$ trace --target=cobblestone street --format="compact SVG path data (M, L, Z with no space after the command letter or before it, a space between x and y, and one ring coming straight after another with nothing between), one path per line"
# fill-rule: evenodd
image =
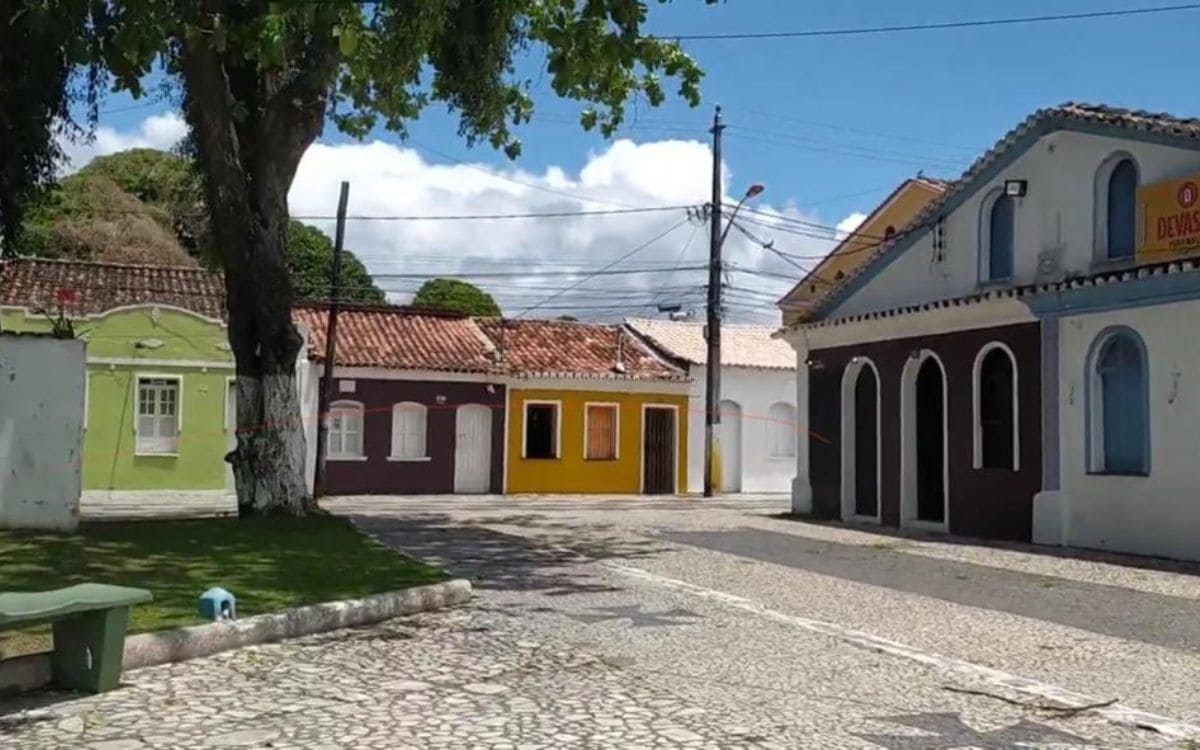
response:
M1031 552L901 538L773 518L782 500L726 502L701 507L697 501L443 500L345 499L329 505L386 542L474 580L478 596L470 607L127 673L125 687L97 698L33 695L0 711L0 746L29 748L88 747L110 750L159 747L386 748L519 748L610 747L952 749L1178 748L1200 718L1200 657L1194 615L1200 584L1188 571L1139 569ZM1101 705L1091 710L1063 710L1065 691ZM1157 729L1134 727L1152 719Z

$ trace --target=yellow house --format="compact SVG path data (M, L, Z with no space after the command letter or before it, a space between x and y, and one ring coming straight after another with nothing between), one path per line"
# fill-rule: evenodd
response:
M689 403L687 373L660 359L619 326L559 321L515 321L481 320L480 325L496 348L496 356L507 375L507 420L504 480L504 493L673 494L685 491Z
M875 209L865 218L858 228L843 238L840 244L779 301L785 328L805 319L814 303L821 298L875 254L876 250L907 227L927 205L944 193L950 183L921 175L904 181Z

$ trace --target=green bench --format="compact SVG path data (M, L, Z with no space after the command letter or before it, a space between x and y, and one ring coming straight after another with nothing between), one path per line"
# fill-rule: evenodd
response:
M86 583L52 591L0 593L0 631L36 624L52 623L53 634L52 671L54 682L60 687L97 693L112 689L117 685L121 674L124 645L131 605L150 601L153 597L148 590L102 584Z

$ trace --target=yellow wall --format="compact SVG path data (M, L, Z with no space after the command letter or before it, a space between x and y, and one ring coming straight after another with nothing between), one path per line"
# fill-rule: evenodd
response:
M871 257L890 226L900 233L931 201L941 195L942 189L929 183L916 180L908 180L867 218L854 234L848 237L818 265L804 282L796 286L785 298L783 314L783 325L790 325L804 318L810 301L821 295Z
M507 493L595 493L638 494L641 488L642 436L642 405L647 404L676 406L678 413L676 456L677 492L686 490L686 476L688 397L683 393L678 395L530 389L510 389L507 454ZM525 407L527 400L561 401L561 442L560 457L556 459L522 459ZM619 437L618 458L614 460L584 460L584 406L586 402L619 403L618 427Z

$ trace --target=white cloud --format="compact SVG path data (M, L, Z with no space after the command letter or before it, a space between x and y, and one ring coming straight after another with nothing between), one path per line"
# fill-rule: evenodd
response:
M624 138L589 156L578 173L555 166L537 174L514 165L444 164L426 159L418 150L389 143L315 144L304 156L289 195L291 213L299 217L330 216L335 212L340 181L350 181L350 216L418 216L595 211L627 206L703 205L709 199L711 155L706 142L671 140L638 143ZM423 278L451 274L523 274L516 278L480 278L475 281L497 298L507 315L515 315L680 222L681 226L615 268L703 266L708 260L708 222L691 220L682 209L668 212L478 221L349 221L346 242L397 301L407 300ZM790 262L764 249L735 228L729 233L724 255L728 264L769 275L727 274L729 318L767 322L779 320L773 302L804 272L795 265L810 267L833 247L833 233L745 212L738 221L754 235L793 257ZM530 313L544 318L569 312L581 318L613 318L654 312L656 302L677 303L703 316L705 269L650 274L597 276ZM93 153L105 153L138 145L165 146L183 136L184 126L177 116L166 115L146 121L134 134L101 130ZM773 207L766 194L750 205L805 222L822 223L819 216L782 200ZM332 235L333 221L306 219ZM862 221L857 213L837 224L839 229ZM413 274L415 279L394 278L388 274Z
M836 236L841 239L847 236L852 232L860 227L863 222L867 217L867 214L862 212L853 212L836 224Z
M62 144L68 160L66 171L76 171L96 157L134 148L170 149L187 135L187 126L179 113L168 112L147 117L134 132L122 132L106 126L98 127L91 141L76 143L66 142Z

